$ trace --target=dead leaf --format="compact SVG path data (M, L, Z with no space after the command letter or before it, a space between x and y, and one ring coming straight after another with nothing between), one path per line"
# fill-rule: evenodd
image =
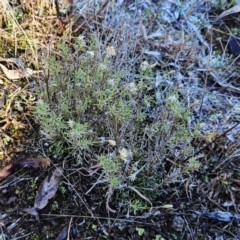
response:
M230 49L231 53L234 55L236 55L240 53L240 39L234 36L230 36L230 37L227 42L228 42Z
M45 167L50 166L50 162L49 159L45 158L22 158L6 166L0 170L0 180L1 180L11 174L11 173L14 169L24 167L29 168L33 167L34 168L41 167Z
M3 64L0 64L0 66L2 70L6 76L9 80L15 80L20 79L25 77L29 77L33 74L33 70L29 68L25 69L25 71L24 71L20 69L8 70L10 69L6 68Z
M216 211L214 212L205 212L198 214L198 215L209 218L215 220L226 222L230 222L234 220L234 219L238 221L239 221L240 217L240 214L234 214L230 212Z
M37 217L39 214L37 210L37 208L36 210L33 206L33 208L26 208L21 210L23 211Z
M47 158L24 158L20 160L19 159L19 163L21 167L26 167L30 168L31 167L35 168L40 167L45 167L50 166L50 160Z
M116 141L114 140L108 140L106 141L110 144L108 145L115 146L116 146Z
M41 231L41 226L40 222L38 209L37 209L33 207L34 208L26 208L21 210L34 216L35 216L35 220L36 219L39 230L40 233Z
M49 169L48 175L43 181L40 187L39 188L36 198L35 199L34 206L35 207L22 209L23 211L35 216L38 225L39 231L40 233L41 231L41 227L38 210L43 209L47 204L49 199L53 198L55 196L63 171L63 170L64 169L60 168L53 167Z
M0 171L0 180L1 180L9 175L13 170L13 165L8 165L6 166L2 169Z
M56 239L54 240L65 240L67 236L68 230L69 229L65 226L62 230L58 235Z
M47 204L49 199L53 198L55 195L57 191L58 187L63 171L63 169L62 168L58 168L52 167L53 168L49 169L49 175L45 178L40 187L38 191L38 193L35 199L34 206L35 209L43 209Z
M145 50L141 51L145 54L153 56L158 59L160 56L160 52L156 51L152 51Z
M6 67L2 64L0 64L0 66L2 70L6 76L9 80L15 80L20 79L25 77L29 77L33 75L44 71L35 71L29 68L25 68L23 63L21 59L17 58L9 58L3 59L5 58L0 58L1 63L2 62L7 62L16 65L18 69L15 69L11 70Z
M224 17L229 15L232 14L239 12L240 12L240 5L237 5L221 13L214 21L215 22L219 20Z

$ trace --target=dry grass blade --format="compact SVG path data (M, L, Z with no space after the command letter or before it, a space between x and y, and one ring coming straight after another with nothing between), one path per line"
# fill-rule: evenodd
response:
M37 66L38 66L38 58L37 54L36 47L33 42L31 39L30 41L30 39L25 31L19 23L17 18L14 14L14 12L11 5L10 5L9 1L6 0L2 1L2 7L0 4L0 9L4 14L6 19L8 19L11 23L16 33L16 30L19 29L22 33L24 35L25 39L29 45L30 49L31 49L32 55L34 59L34 65ZM14 33L15 37L17 35ZM16 52L16 49L15 50Z
M113 193L113 189L111 188L110 188L107 194L106 207L106 208L108 212L116 213L116 211L112 209L109 205L110 200Z
M11 117L9 113L11 109L12 103L14 102L14 98L21 93L21 87L20 87L13 93L6 107L6 109L1 111L1 117L5 117L5 119L1 120L0 123L1 123L5 122L4 126L1 127L1 130L6 131L9 127L11 124L15 124L19 126L20 128L24 128L28 125L19 122L14 118Z
M6 114L2 115L7 117L9 110L10 112L11 106L11 105L15 97L19 94L20 94L21 90L22 90L20 86L14 93L12 93L11 99L10 99L5 111L5 113Z
M237 5L223 12L214 20L215 22L226 16L236 13L240 12L240 5Z
M148 211L151 212L153 207L152 203L148 198L141 194L138 190L133 187L129 186L128 188L132 190L138 194L141 198L148 202L151 206L150 210Z

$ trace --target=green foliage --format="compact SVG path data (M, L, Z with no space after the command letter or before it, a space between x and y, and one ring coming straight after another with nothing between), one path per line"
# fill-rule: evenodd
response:
M109 157L102 155L103 156L98 156L97 158L100 163L103 170L106 176L106 178L110 185L110 187L117 187L117 186L119 183L118 179L119 175L120 170L121 171L120 167L121 167L119 162L118 159Z
M133 212L135 216L136 214L137 216L137 212L139 211L142 211L148 209L147 205L143 203L143 201L138 199L137 200L133 200L129 202L130 212Z
M190 126L189 122L190 114L190 108L185 106L184 99L177 89L173 87L167 91L161 91L163 85L153 90L149 76L154 76L154 69L147 69L134 77L129 79L126 72L131 70L126 67L122 70L117 68L118 64L115 60L115 53L110 54L100 40L98 36L94 35L87 44L83 38L79 38L77 42L71 48L63 43L59 45L58 56L52 56L46 61L50 74L49 78L41 87L39 94L40 100L35 108L35 114L39 122L43 138L50 144L51 152L60 156L71 155L81 164L85 166L90 164L100 166L102 173L93 186L102 185L104 189L111 189L106 193L110 195L115 191L121 197L117 204L127 204L134 215L139 210L147 209L150 201L155 199L159 194L151 190L158 186L159 182L158 169L165 164L165 159L169 157L174 160L183 159L192 155L192 148L190 143L196 134L198 128ZM181 174L190 174L191 170L197 170L199 166L197 160L191 159L182 168L174 169L168 175L161 173L163 183L174 182ZM129 203L130 195L137 199ZM133 191L127 190L127 186L131 186ZM148 201L142 196L148 196ZM109 140L116 143L111 145ZM117 51L122 52L120 47Z
M145 230L144 228L138 228L137 226L136 231L137 231L139 236L142 236Z

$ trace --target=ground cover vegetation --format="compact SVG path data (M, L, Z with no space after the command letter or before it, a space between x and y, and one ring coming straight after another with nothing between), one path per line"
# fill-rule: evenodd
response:
M1 33L0 62L2 73L0 81L0 162L1 166L0 177L0 239L188 239L239 239L238 213L239 187L239 138L240 122L239 80L237 39L239 32L237 26L239 7L236 2L214 1L125 1L36 1L6 1L1 2L0 29Z

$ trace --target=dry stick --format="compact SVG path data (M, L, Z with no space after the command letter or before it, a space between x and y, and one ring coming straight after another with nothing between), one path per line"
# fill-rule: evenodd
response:
M0 109L5 105L6 97L6 90L4 90L2 97L0 99Z
M55 0L55 4L57 13L57 17L59 22L60 27L63 33L65 30L65 29L62 19L60 11L59 6L58 0Z
M184 160L186 161L195 156L201 152L213 143L220 139L221 137L225 135L240 124L240 122L237 123L232 127L217 137L214 141L210 142L195 153L191 156L190 156Z
M97 219L107 220L118 221L124 222L137 223L146 225L155 226L159 226L159 223L148 223L140 221L136 221L132 219L115 218L105 217L95 217L83 215L77 215L59 214L40 214L40 216L47 217L51 217L50 219L54 218L52 217L58 218L62 217L67 218L65 217L74 218L80 218ZM176 214L182 215L187 215L192 216L192 214L182 213L178 213ZM137 216L131 216L131 217L136 219L140 217ZM166 214L173 214L173 213L163 213ZM42 219L45 220L49 218L47 218ZM174 213L175 214L177 213Z
M106 7L110 0L106 0L99 10L90 18L89 19L84 21L74 32L78 32L80 31L82 32L86 25L91 23L97 16L98 15L99 15L101 11L104 11L102 10Z
M71 216L68 229L67 240L70 240L70 234L71 226L73 218Z

